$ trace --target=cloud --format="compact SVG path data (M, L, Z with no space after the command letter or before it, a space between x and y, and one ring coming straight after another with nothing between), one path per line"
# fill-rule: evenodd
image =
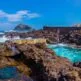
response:
M5 22L1 23L0 24L0 30L10 30L14 28L15 26L16 25L11 23Z
M13 22L22 21L24 18L29 19L40 17L41 16L37 13L31 13L30 11L26 10L24 10L18 11L14 14L7 13L1 10L0 11L0 18L6 18L9 22Z

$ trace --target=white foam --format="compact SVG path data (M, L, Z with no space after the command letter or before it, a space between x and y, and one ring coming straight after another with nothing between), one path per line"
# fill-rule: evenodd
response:
M1 38L0 36L0 42L3 43L8 40L9 40L4 34Z

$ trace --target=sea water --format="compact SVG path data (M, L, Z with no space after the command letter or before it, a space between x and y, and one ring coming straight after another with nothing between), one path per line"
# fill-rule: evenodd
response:
M75 62L81 62L81 48L76 48L66 45L62 44L59 44L55 45L48 45L48 48L50 48L55 52L57 56L63 57L68 59L72 62L74 63Z
M15 67L3 67L5 68L0 68L0 79L5 79L16 78L18 74L17 68Z

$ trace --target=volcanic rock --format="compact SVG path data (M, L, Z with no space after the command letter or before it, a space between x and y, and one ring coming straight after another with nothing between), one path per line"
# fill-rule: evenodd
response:
M2 56L3 52L5 52L5 55L7 51L7 54L9 50L13 52L12 49L9 49L10 48L9 43L8 44L4 44L4 47L5 45L8 49L6 49L6 51L1 51L1 48L0 50L1 52L0 57L1 55L0 60L0 65L1 69L3 67L10 66L14 66L18 68L19 72L27 76L28 78L28 76L34 81L81 81L81 68L73 66L74 65L70 62L69 61L68 59L59 57L57 56L56 55L51 49L47 48L48 47L44 44L20 44L22 45L18 44L15 44L16 50L20 51L18 52L20 53L14 52L17 54L10 55L12 53L9 52L10 53L8 56L4 55L3 54ZM10 80L9 78L10 81L28 81L26 80L20 80L22 79L17 80L14 78ZM11 42L10 45L12 46ZM4 48L3 45L2 48ZM4 80L7 81L9 80ZM30 81L32 80L27 80Z
M75 62L77 63L73 63L73 66L81 68L81 62Z
M81 77L80 73L81 69L74 67L73 67L72 63L71 63L65 58L63 58L56 56L54 52L46 47L46 46L43 45L43 47L40 47L40 45L19 45L19 51L20 49L23 53L25 57L25 59L28 61L25 61L26 65L27 63L30 68L31 68L32 72L32 77L37 81L79 81L81 80L80 76ZM29 61L29 65L28 63ZM42 48L44 49L41 49ZM34 73L35 72L37 73Z
M14 30L19 31L30 31L32 28L30 26L22 24L20 24L16 26Z

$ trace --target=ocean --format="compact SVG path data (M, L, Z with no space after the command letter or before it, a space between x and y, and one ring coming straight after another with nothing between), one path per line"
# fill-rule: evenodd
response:
M59 44L55 45L48 45L48 48L52 49L56 54L58 56L63 57L68 59L73 63L77 62L81 62L81 48L76 48L63 44Z

